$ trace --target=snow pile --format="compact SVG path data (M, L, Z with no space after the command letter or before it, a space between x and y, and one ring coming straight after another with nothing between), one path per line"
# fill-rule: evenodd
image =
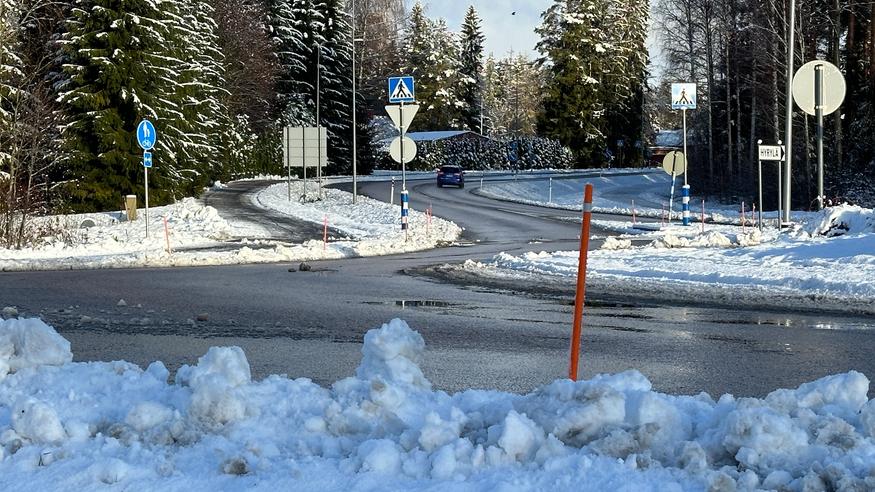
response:
M817 213L814 217L803 222L801 229L811 235L821 235L829 237L833 237L847 234L849 235L871 233L875 233L875 212L871 209L866 209L853 205L843 205L834 207L828 207Z
M421 336L397 319L365 334L362 362L355 375L324 389L305 379L292 380L276 375L254 383L244 353L237 347L213 348L193 366L184 366L170 384L167 369L157 361L144 370L130 363L66 363L60 367L38 365L0 380L0 480L8 490L78 490L99 488L107 484L131 490L243 489L256 484L266 490L409 490L413 489L518 490L752 490L757 488L789 490L871 490L875 485L875 402L867 399L869 379L855 372L830 376L792 390L777 390L763 399L667 395L653 391L647 378L635 371L598 376L588 381L557 380L527 395L475 390L450 395L433 389L416 363L426 347Z
M277 184L264 189L255 196L255 205L322 225L326 219L330 227L350 236L346 238L331 238L329 257L360 256L371 256L423 250L454 241L461 235L461 228L452 222L435 217L430 217L414 208L425 210L429 205L418 200L415 194L410 197L407 235L401 228L401 205L392 205L360 195L353 206L351 194L340 190L322 189L322 200L317 199L319 191L315 183L308 183L307 194L309 201L302 203L297 199L304 194L303 182L292 182L292 201L288 199L289 190L287 184Z
M757 245L762 241L762 235L758 229L754 229L749 233L726 234L716 231L711 231L704 233L699 233L689 238L675 235L670 233L666 234L652 242L651 246L657 248L727 248L735 246L739 246L743 247Z
M627 239L621 239L614 236L608 236L604 241L600 249L608 250L627 249L631 247L631 240Z
M29 367L44 365L61 365L69 362L73 359L69 342L58 334L53 328L45 324L42 320L35 318L29 319L10 319L0 320L0 382L9 373Z

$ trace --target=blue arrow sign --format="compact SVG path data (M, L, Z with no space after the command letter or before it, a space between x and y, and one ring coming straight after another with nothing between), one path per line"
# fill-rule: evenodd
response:
M152 123L148 120L142 120L137 127L137 137L140 147L148 151L154 147L157 137L155 129Z
M143 164L144 168L151 168L152 166L152 153L147 151L144 151L143 156Z
M404 103L415 102L415 93L414 78L411 76L403 76L399 77L390 77L388 80L388 85L389 103Z

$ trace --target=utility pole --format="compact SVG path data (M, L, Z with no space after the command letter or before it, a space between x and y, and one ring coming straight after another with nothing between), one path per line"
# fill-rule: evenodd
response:
M355 0L351 0L351 14L352 72L352 155L353 187L353 204L356 204L357 194L357 129L356 106L356 53L355 46L356 44L355 29L356 18L355 13Z
M790 0L790 6L788 32L787 59L785 125L786 165L784 178L783 217L783 222L790 222L791 192L791 175L793 155L792 145L793 141L792 136L792 127L793 123L792 118L793 112L792 85L794 71L795 49L794 51L795 39L795 0Z

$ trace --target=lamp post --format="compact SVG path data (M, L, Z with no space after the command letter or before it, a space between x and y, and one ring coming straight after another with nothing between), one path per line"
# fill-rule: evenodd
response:
M786 165L784 177L783 216L783 221L790 222L791 192L791 179L792 159L793 155L792 148L792 116L793 112L792 85L794 70L794 64L795 54L794 49L795 39L795 0L790 0L790 6L788 30L787 59L786 92L785 134L786 148Z
M353 204L355 204L357 199L357 129L356 106L356 53L355 46L356 42L355 33L355 0L351 0L351 7L352 61L352 147L353 145L352 154L353 188Z
M321 71L321 44L316 42L317 58L316 97L316 118L317 138L319 149L317 156L318 160L317 167L317 172L318 194L320 201L322 198L322 176L321 172L322 158L322 153L328 149L321 149L321 138L322 132L321 128L320 107Z

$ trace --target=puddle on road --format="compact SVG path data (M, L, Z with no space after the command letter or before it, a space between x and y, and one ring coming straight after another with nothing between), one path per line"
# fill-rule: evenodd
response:
M395 305L401 307L402 309L408 307L450 307L459 304L455 304L444 301L430 300L399 300L395 301Z
M443 308L448 307L459 306L462 304L456 303L451 303L446 301L430 300L398 300L394 301L364 301L363 304L370 305L394 305L402 308L417 307L432 307Z

